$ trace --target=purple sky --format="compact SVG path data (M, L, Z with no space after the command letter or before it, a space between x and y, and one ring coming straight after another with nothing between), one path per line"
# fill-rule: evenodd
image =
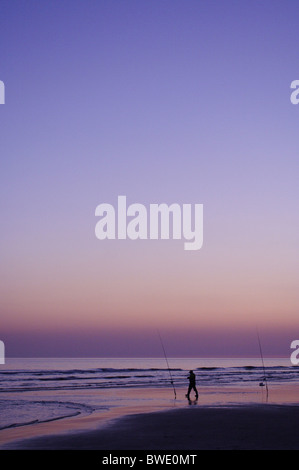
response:
M1 220L0 339L5 341L7 356L156 356L162 354L156 335L157 328L163 333L169 356L258 355L255 330L258 325L266 354L289 356L291 340L298 338L299 295L298 232L299 228L298 149L299 107L290 103L290 83L298 78L298 0L139 1L2 0L0 7L0 79L5 83L6 103L0 106L1 131ZM199 203L204 205L204 245L200 251L184 251L182 241L163 241L97 240L94 231L96 206L104 202L116 205L118 195L126 195L129 203Z

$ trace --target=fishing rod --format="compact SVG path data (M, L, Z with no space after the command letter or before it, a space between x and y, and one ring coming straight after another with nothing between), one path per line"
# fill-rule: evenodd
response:
M259 334L257 329L257 334L259 346L260 353L262 362L263 370L264 374L263 381L259 383L259 386L264 387L262 386L266 386L267 395L268 397L268 389L266 373L265 368L263 356L261 344Z
M171 372L168 361L165 350L160 333L158 330L158 335L160 339L161 344L163 351L169 373L170 377L170 381L173 387L175 398L176 400L176 391L173 380Z

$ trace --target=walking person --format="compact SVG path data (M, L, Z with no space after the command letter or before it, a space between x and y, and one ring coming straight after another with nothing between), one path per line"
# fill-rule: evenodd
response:
M198 397L198 392L196 386L196 377L192 369L191 371L190 369L188 378L189 380L189 384L188 391L186 395L189 401L190 396L190 392L193 390L194 390L196 397L195 397L197 401Z

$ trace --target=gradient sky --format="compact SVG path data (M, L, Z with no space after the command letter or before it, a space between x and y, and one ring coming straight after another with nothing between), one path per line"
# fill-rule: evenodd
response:
M298 250L299 214L298 207L299 107L290 103L290 82L299 78L298 31L299 4L297 0L178 0L104 0L43 0L2 0L0 6L0 78L5 84L5 105L0 106L1 157L0 188L1 220L0 339L5 342L7 356L161 356L161 347L157 334L159 328L169 356L242 356L259 354L255 329L259 328L265 354L289 356L291 341L299 337ZM95 237L95 207L104 202L116 205L118 195L126 195L129 203L202 203L204 207L204 245L200 251L183 251L183 241L108 240L100 241Z

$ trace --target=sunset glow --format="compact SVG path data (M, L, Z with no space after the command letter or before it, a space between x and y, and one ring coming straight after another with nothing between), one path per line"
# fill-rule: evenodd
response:
M161 352L156 332L161 330L169 356L235 356L258 355L255 331L259 327L266 355L289 356L291 340L298 339L299 295L298 233L299 229L298 150L299 107L290 102L290 82L299 78L297 41L299 2L255 1L234 2L174 1L163 2L53 1L39 5L35 2L2 2L0 26L2 40L0 78L5 85L5 104L1 106L1 272L0 295L1 323L0 338L5 344L7 356L39 356L160 356ZM203 205L203 243L200 249L184 250L184 239L97 239L95 209L101 203L117 205L117 197L127 195L127 204L178 204Z

